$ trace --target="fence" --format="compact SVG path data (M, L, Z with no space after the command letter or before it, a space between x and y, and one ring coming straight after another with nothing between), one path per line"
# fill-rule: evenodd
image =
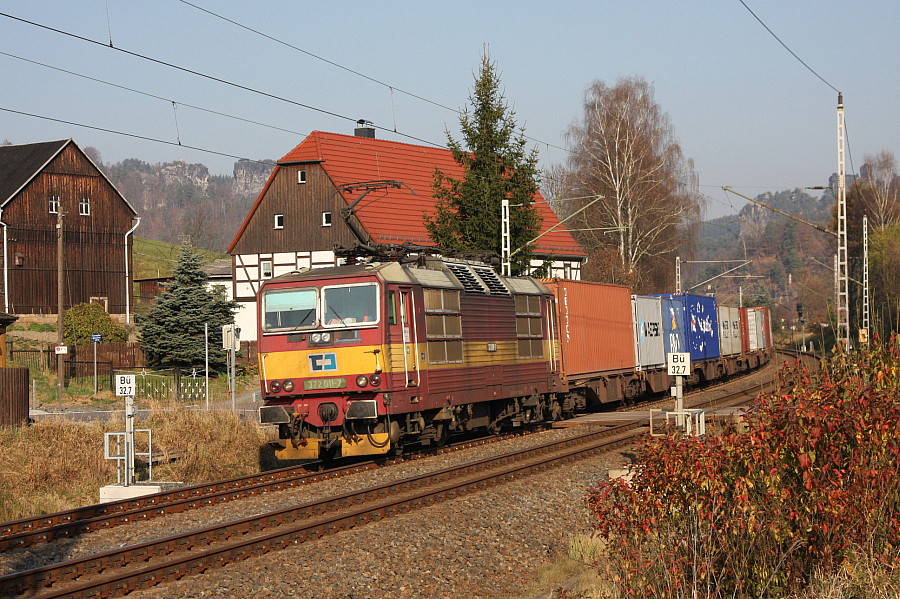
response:
M29 418L29 372L28 368L0 368L0 426L12 426L22 424Z
M82 361L67 360L64 365L64 385L69 386L73 379L79 379L79 382L86 384L93 384L94 370L96 365L97 383L97 387L98 391L114 389L114 377L115 371L113 366L113 362L107 361L88 362Z
M31 368L39 370L50 369L54 369L56 357L52 347L44 348L36 350L27 350L15 349L11 342L7 341L7 356L9 361Z
M175 398L191 403L199 403L206 400L206 380L201 370L195 370L188 375L174 371L150 371L144 370L133 372L124 372L118 369L116 374L135 374L136 398L163 400Z
M139 343L132 342L114 343L97 343L97 361L114 363L116 369L129 369L144 368L148 365ZM16 349L11 341L7 341L8 360L37 369L47 369L56 371L56 356L52 344L40 349ZM247 369L254 369L257 364L257 341L241 341L237 359L238 366ZM69 353L65 355L65 362L74 361L93 361L94 344L69 346Z

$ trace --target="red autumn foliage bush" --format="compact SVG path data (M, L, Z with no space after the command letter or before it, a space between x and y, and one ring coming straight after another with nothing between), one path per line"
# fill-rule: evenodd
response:
M647 439L634 464L631 484L618 480L605 481L591 490L588 501L597 518L597 533L609 541L612 578L623 597L783 597L804 589L814 572L834 572L851 552L863 548L876 560L891 568L900 548L900 340L893 336L888 344L837 357L815 376L798 364L787 365L781 370L782 390L760 397L747 415L748 430L695 439L676 435Z

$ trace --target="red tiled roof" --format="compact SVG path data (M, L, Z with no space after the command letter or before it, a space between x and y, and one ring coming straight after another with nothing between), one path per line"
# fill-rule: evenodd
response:
M279 165L319 162L335 185L380 180L394 180L404 183L414 190L415 194L405 187L371 191L356 208L356 214L368 234L378 243L397 243L410 242L420 244L432 244L423 222L423 214L433 214L435 201L432 195L432 184L436 167L452 177L462 177L463 170L453 159L449 150L385 140L314 131L302 142L278 161ZM584 257L585 253L565 229L560 226L538 239L535 249L537 254L548 255ZM560 222L558 218L538 191L535 195L536 205L543 219L541 231L545 231ZM352 191L343 195L349 204L363 192Z

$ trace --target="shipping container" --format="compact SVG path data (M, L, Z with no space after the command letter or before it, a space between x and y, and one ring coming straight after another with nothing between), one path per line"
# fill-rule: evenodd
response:
M563 367L563 371L571 378L625 370L636 369L634 333L630 290L625 286L564 279L545 279L541 281L554 293Z
M678 353L685 352L687 347L685 338L684 315L684 302L680 299L662 297L660 298L662 303L665 348L666 353Z
M666 360L662 319L662 299L657 297L648 297L632 296L632 315L634 327L635 353L637 369L641 370L659 367L664 364Z
M717 317L716 301L714 297L689 294L663 294L658 297L670 299L678 299L682 301L684 306L683 322L686 343L685 348L691 355L691 362L700 362L718 359L720 355L718 316Z
M747 352L762 350L771 347L771 335L769 315L768 310L762 307L752 307L750 308L741 308L741 330L744 337L742 341L742 351Z
M718 316L720 336L720 349L723 356L738 354L742 351L741 340L741 333L739 309L735 307L722 306L718 306Z

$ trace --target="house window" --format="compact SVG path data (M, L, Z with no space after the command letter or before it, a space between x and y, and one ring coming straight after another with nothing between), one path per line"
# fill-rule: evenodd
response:
M261 279L268 279L273 277L273 264L272 260L260 260Z
M49 214L55 214L59 213L59 196L49 196Z
M282 214L277 214L275 215L274 216L274 229L283 229L284 227L284 215Z
M322 215L322 226L324 227L328 227L332 226L332 213L330 212L323 212Z
M79 202L79 214L83 216L90 215L90 199L86 197L82 197Z
M297 183L300 184L305 184L307 181L306 170L299 170L298 173Z
M102 306L104 310L108 312L109 310L108 306L109 302L108 297L102 296L91 296L89 299L89 303L94 304L98 304Z

